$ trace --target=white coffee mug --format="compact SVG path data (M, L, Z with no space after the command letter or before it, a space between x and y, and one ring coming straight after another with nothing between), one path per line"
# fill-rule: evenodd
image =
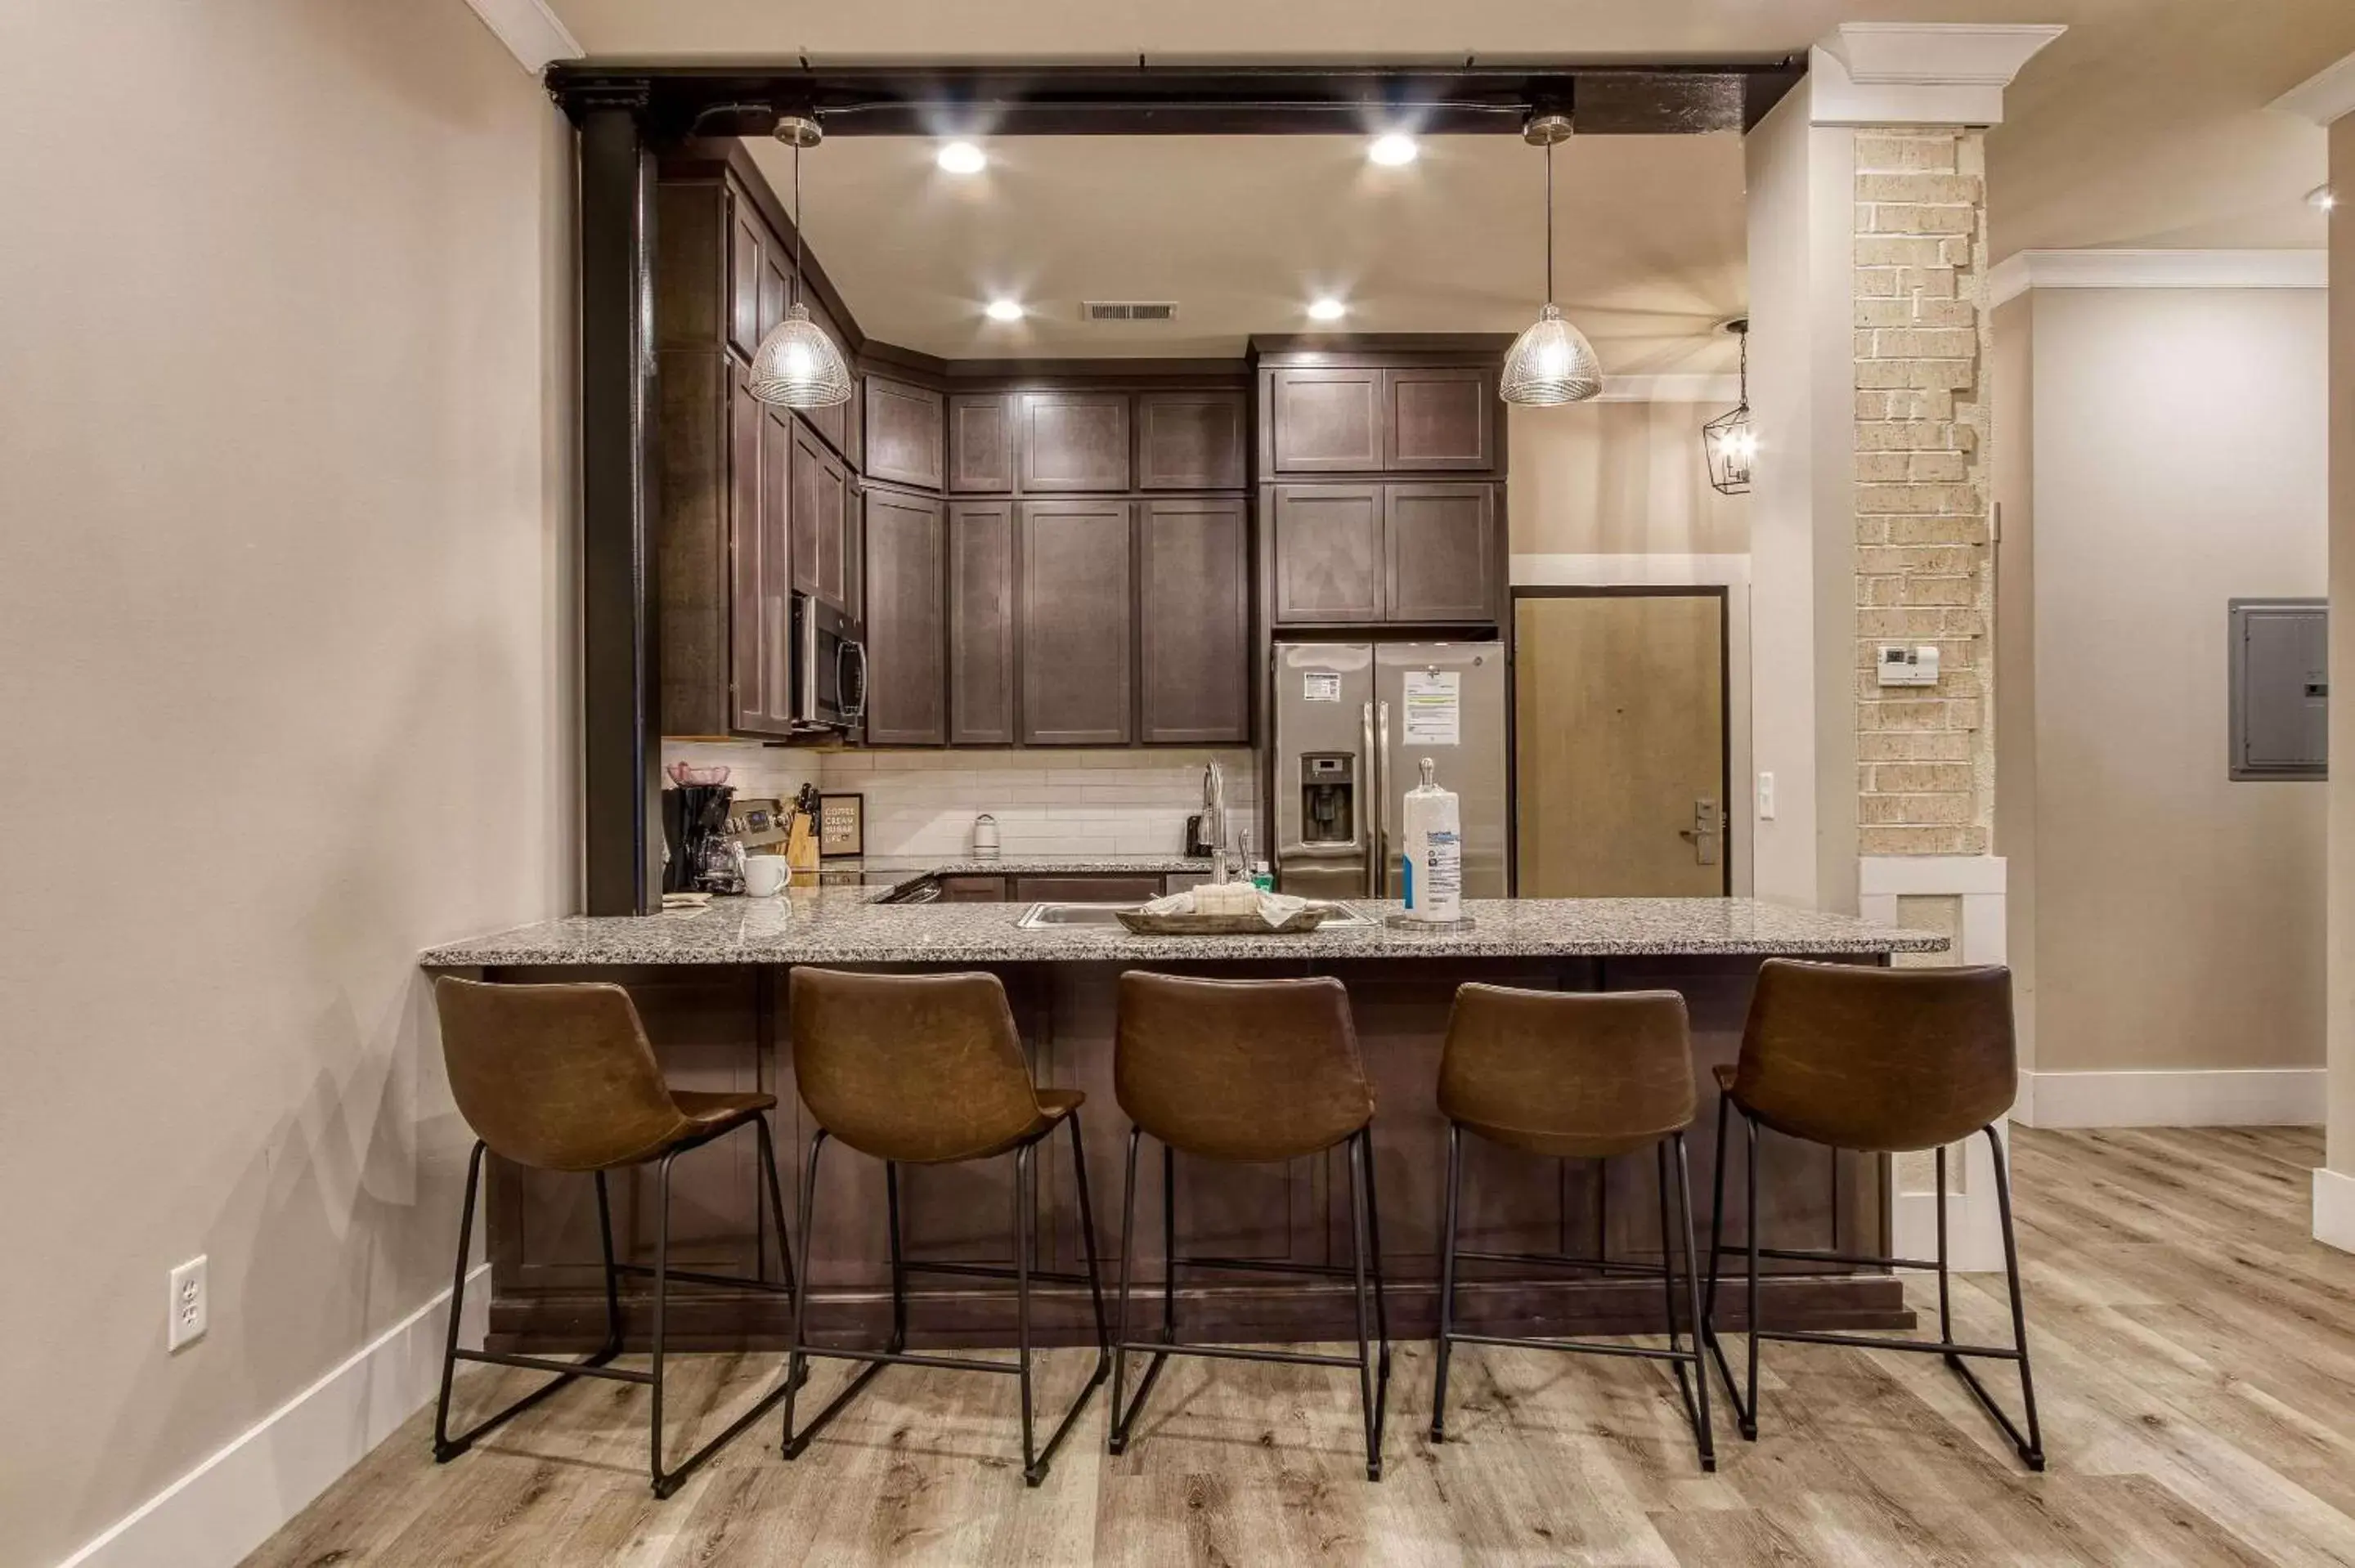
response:
M773 854L749 855L745 861L745 889L748 895L757 897L773 897L782 892L790 881L791 869L785 857Z

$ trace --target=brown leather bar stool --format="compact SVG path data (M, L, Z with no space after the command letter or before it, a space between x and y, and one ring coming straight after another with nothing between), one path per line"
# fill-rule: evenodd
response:
M436 1412L434 1457L447 1463L485 1434L581 1375L650 1387L650 1464L655 1494L668 1498L692 1472L785 1395L781 1385L671 1471L662 1464L666 1296L672 1280L794 1295L781 1192L766 1115L778 1103L770 1094L676 1091L666 1088L632 1000L621 986L605 983L543 985L489 984L444 976L435 985L444 1057L456 1106L477 1137L468 1166L443 1370ZM590 1174L594 1179L603 1258L607 1337L599 1350L577 1363L457 1347L477 1189L486 1150L517 1165L549 1171ZM746 1126L755 1130L783 1277L782 1282L674 1270L667 1266L672 1165L680 1154ZM462 1361L549 1371L557 1378L453 1438L447 1432L454 1365ZM655 1165L656 1237L652 1266L616 1262L607 1173L649 1163ZM607 1366L623 1344L618 1278L627 1274L654 1279L650 1370L643 1372Z
M1128 972L1120 979L1115 1067L1116 1097L1134 1123L1127 1145L1111 1454L1124 1452L1136 1417L1169 1354L1354 1368L1359 1372L1369 1479L1381 1479L1381 1431L1391 1368L1370 1138L1373 1107L1343 985L1332 978L1261 980L1209 980ZM1242 1163L1276 1163L1321 1153L1347 1143L1352 1216L1350 1267L1178 1255L1176 1242L1175 1153ZM1348 1277L1354 1283L1358 1355L1349 1357L1252 1348L1183 1345L1176 1340L1176 1281L1179 1267ZM1148 1132L1163 1146L1163 1326L1159 1340L1131 1340L1127 1313L1135 1244L1135 1207L1139 1139ZM1133 1402L1122 1408L1126 1355L1133 1351L1152 1356ZM1375 1337L1368 1338L1369 1299Z
M1036 1087L1001 983L991 974L878 975L796 967L789 980L794 1061L801 1097L819 1125L811 1140L800 1205L803 1277L806 1278L820 1153L829 1138L885 1162L893 1327L885 1351L843 1350L811 1345L806 1333L807 1292L797 1299L783 1424L783 1455L791 1460L888 1364L1018 1375L1025 1480L1034 1488L1044 1480L1055 1451L1107 1372L1110 1348L1079 1114L1082 1092ZM1015 1159L1013 1266L908 1261L901 1251L899 1166L949 1164L1007 1155ZM906 1277L911 1271L1013 1280L1016 1286L1018 1356L1012 1362L907 1352ZM1100 1354L1094 1370L1042 1449L1034 1443L1030 1285L1037 1280L1089 1286ZM1034 1267L1037 1149L1059 1126L1069 1128L1087 1271L1084 1276ZM792 1389L810 1356L865 1362L865 1369L797 1434Z
M1760 969L1736 1065L1715 1069L1721 1089L1711 1268L1704 1331L1746 1439L1756 1437L1759 1342L1767 1340L1937 1353L1999 1425L2031 1471L2045 1468L2027 1342L2005 1151L1993 1125L2013 1104L2018 1080L2009 972L2004 966L1902 969L1770 959ZM1835 1148L1885 1154L1934 1150L1938 1192L1934 1262L1758 1245L1758 1128ZM1761 1328L1759 1263L1762 1258L1936 1271L1941 1330L1935 1341ZM1980 1134L1991 1144L2014 1338L2010 1347L1956 1343L1951 1324L1945 1213L1946 1148ZM1740 1250L1747 1256L1748 1396L1737 1388L1713 1321L1720 1255ZM1725 1142L1730 1111L1742 1114L1747 1139L1746 1245L1723 1245ZM2027 1431L2023 1435L1964 1361L1966 1357L2009 1361L2018 1364Z
M1700 1337L1700 1286L1684 1133L1695 1116L1696 1099L1686 1007L1675 991L1599 993L1545 992L1472 983L1457 990L1440 1068L1437 1102L1449 1121L1440 1323L1431 1439L1443 1443L1452 1348L1458 1343L1556 1350L1667 1361L1671 1363L1705 1471L1716 1469ZM1608 1160L1650 1149L1658 1182L1661 1261L1657 1266L1607 1258L1463 1250L1457 1245L1463 1136L1467 1131L1496 1144L1556 1159ZM1465 1332L1455 1327L1455 1289L1459 1260L1587 1270L1606 1275L1657 1277L1663 1281L1667 1349ZM1671 1148L1691 1346L1680 1340L1669 1200Z

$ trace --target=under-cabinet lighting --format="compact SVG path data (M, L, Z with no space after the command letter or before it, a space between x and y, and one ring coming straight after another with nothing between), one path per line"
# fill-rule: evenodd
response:
M1374 163L1387 166L1400 166L1413 163L1419 155L1419 147L1413 137L1401 132L1389 132L1375 138L1368 147L1368 157Z
M982 149L973 142L960 140L944 143L936 154L936 165L944 172L956 175L970 175L979 173L986 166L987 157Z

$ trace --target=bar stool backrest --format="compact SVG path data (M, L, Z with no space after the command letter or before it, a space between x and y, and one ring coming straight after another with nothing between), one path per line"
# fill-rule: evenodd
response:
M791 973L790 1000L794 1071L801 1097L823 1128L846 1144L876 1159L917 1163L969 1159L1007 1147L1036 1128L1043 1113L1002 984L991 974L878 975L797 967Z
M1457 988L1441 1065L1437 1100L1444 1116L1495 1134L1522 1134L1550 1144L1639 1147L1683 1128L1692 1121L1696 1105L1687 1012L1682 997L1675 991L1554 992L1469 983Z
M1374 1111L1344 988L1338 979L1220 980L1130 972L1121 976L1115 1061L1115 1093L1124 1112L1155 1139L1182 1151L1237 1161L1279 1161L1330 1149L1368 1124Z
M1929 1150L1967 1138L2006 1113L2017 1096L2017 1068L2009 971L2001 966L1901 969L1771 959L1761 966L1732 1086L1737 1100L1767 1125L1788 1134L1838 1148L1881 1153Z
M443 975L434 984L447 1074L458 1108L477 1137L495 1153L517 1164L550 1171L586 1171L629 1164L666 1148L688 1126L665 1083L634 1004L623 987L609 983L525 985L484 983Z

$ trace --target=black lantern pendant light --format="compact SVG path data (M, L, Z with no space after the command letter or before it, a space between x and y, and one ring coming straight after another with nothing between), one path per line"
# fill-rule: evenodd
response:
M1524 128L1525 141L1546 149L1546 299L1537 322L1523 331L1508 351L1500 375L1499 396L1507 404L1524 406L1554 406L1594 398L1603 389L1602 367L1590 344L1576 327L1564 319L1553 301L1553 196L1552 155L1554 145L1572 135L1572 123L1566 115L1549 113L1532 116Z
M816 145L824 133L815 119L789 114L779 119L773 134L793 148L794 188L793 223L794 253L791 281L791 304L783 320L762 339L748 375L751 394L761 402L794 408L821 408L847 403L852 393L852 377L839 348L815 323L800 298L803 265L800 159L803 149Z
M1746 375L1748 320L1740 317L1726 323L1725 329L1739 335L1741 347L1738 407L1705 423L1702 428L1705 459L1710 483L1723 494L1747 493L1751 487L1752 467L1757 448L1757 437L1747 399Z

